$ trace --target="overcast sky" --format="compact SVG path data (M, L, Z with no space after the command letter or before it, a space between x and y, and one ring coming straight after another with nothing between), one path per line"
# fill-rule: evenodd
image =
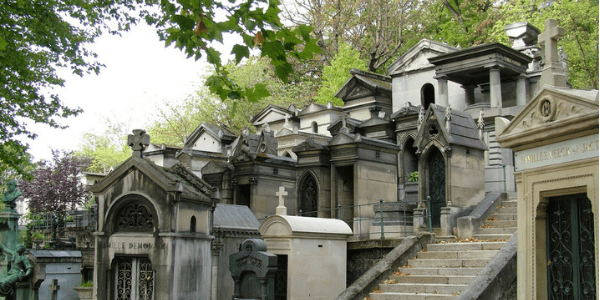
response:
M167 101L172 102L180 101L195 90L197 86L202 85L201 76L207 69L208 64L202 60L186 59L186 55L174 47L165 48L164 43L159 41L155 31L146 25L141 25L120 36L102 36L92 47L99 56L98 60L107 66L101 70L100 75L87 75L82 78L68 73L59 73L66 81L65 87L56 90L64 104L70 107L80 107L85 111L78 116L60 120L61 124L69 125L68 130L52 129L47 126L38 124L30 124L29 128L40 135L35 141L27 141L30 145L30 152L35 160L51 158L51 149L63 150L76 150L81 140L82 134L86 132L101 133L105 130L105 117L128 123L130 129L146 127L155 107Z

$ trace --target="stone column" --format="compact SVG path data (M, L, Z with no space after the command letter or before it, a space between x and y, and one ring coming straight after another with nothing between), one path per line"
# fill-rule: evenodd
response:
M435 77L438 81L438 94L439 102L435 103L437 104L444 107L448 107L448 81L446 76L437 76L439 77Z
M527 100L528 86L528 77L524 74L522 74L518 76L518 78L516 92L516 96L517 106L522 106L526 105Z
M502 101L501 80L500 69L496 67L492 67L494 68L490 68L490 104L491 108L502 108Z
M420 208L417 208L413 210L413 230L415 233L420 231L420 229L424 223L424 219L423 212L424 214L424 209Z
M465 91L465 103L468 108L469 105L473 105L475 102L475 97L474 93L475 85L469 84L465 84L467 85L462 85L462 87Z
M447 236L452 235L451 208L452 207L442 207L441 210L440 222L441 228L441 234L445 236Z

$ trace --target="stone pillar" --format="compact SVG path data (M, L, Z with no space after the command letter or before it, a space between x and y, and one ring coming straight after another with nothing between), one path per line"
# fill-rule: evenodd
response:
M413 230L415 233L420 231L420 229L424 223L424 219L423 212L424 214L424 209L420 208L417 208L413 210Z
M502 100L501 81L500 68L494 67L489 70L490 76L490 104L491 108L502 108Z
M465 101L467 108L469 105L473 105L475 102L475 97L474 93L475 85L470 84L467 84L462 86L462 87L465 91Z
M448 107L448 81L446 76L437 76L439 77L435 77L438 81L438 96L439 102L435 104L438 104L444 107Z
M0 242L10 249L14 251L16 250L16 247L19 242L18 222L20 215L12 210L6 210L1 212L0 213Z
M516 96L517 106L522 106L526 105L528 92L528 77L524 74L522 74L518 76L518 78L516 92Z
M443 236L447 236L452 235L452 228L451 211L451 207L442 207L441 210L440 222L441 228L441 233Z

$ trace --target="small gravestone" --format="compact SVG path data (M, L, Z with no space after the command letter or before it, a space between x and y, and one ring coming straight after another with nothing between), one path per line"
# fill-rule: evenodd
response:
M267 252L266 245L263 240L255 239L248 239L242 244L239 252L235 253L230 256L230 269L235 285L235 291L232 299L274 299L275 281L275 276L277 269L277 256Z

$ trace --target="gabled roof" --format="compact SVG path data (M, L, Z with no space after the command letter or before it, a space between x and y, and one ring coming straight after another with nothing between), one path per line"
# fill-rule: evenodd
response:
M323 144L318 142L314 140L314 136L310 135L312 136L309 137L303 142L294 147L293 148L293 152L311 151L314 150L329 150L329 149L326 144Z
M291 117L295 117L296 107L292 105L289 108L291 109L287 109L271 104L270 104L262 110L255 116L249 121L253 124L257 123L261 123L269 114L274 113L278 114L282 116L281 118L282 120L285 115L289 115Z
M148 177L159 187L167 192L180 192L183 199L197 200L205 202L212 202L209 196L212 192L212 187L183 166L177 164L169 168L160 167L147 159L132 156L120 165L112 172L102 180L93 186L91 190L95 193L101 193L108 188L120 180L132 170L136 170Z
M545 144L549 140L549 132L554 130L567 139L590 130L598 130L599 96L598 90L585 91L560 88L545 85L542 90L538 93L498 136L497 139L503 147L512 148L522 147L528 145L536 145ZM547 116L543 116L544 110L542 102L547 102Z
M360 128L364 128L381 125L389 125L391 124L390 121L376 116L374 117L369 118L371 119L366 120L359 125Z
M435 104L430 104L423 120L423 124L417 133L417 137L415 144L420 145L422 140L428 138L432 135L428 133L431 123L438 125L436 129L444 136L449 146L455 145L459 145L477 149L485 150L489 149L487 147L479 137L476 124L470 114L459 110L451 110L450 132L446 129L446 108Z
M459 50L459 48L453 47L442 43L427 39L423 39L408 50L399 58L388 67L387 72L391 76L411 71L433 67L433 65L426 59Z
M420 105L416 106L413 106L410 102L406 102L406 105L397 111L392 114L390 118L392 119L401 118L407 116L418 115L421 106Z
M298 116L302 116L310 114L315 113L331 110L333 110L341 112L343 108L335 106L334 106L330 103L327 105L325 105L317 103L312 103L298 113Z
M375 139L368 138L359 134L350 134L341 132L332 139L329 144L329 147L348 144L361 144L379 147L380 148L384 148L388 149L399 150L400 146L386 141Z
M218 140L223 144L227 144L233 141L236 137L235 133L226 128L222 128L214 124L203 122L186 138L184 145L185 148L191 148L200 136L204 133L206 133Z
M201 170L202 175L222 173L229 170L230 172L234 169L232 165L230 163L222 161L212 160L206 164Z
M335 97L340 98L345 101L374 95L384 95L390 98L392 92L391 77L377 74L356 69L351 69L350 71L351 77L336 94Z
M362 122L360 120L347 117L346 120L346 127L348 128L349 132L355 132L356 128L360 128L359 127ZM328 131L333 135L339 131L343 125L343 123L341 117L340 118L330 124L327 128Z

